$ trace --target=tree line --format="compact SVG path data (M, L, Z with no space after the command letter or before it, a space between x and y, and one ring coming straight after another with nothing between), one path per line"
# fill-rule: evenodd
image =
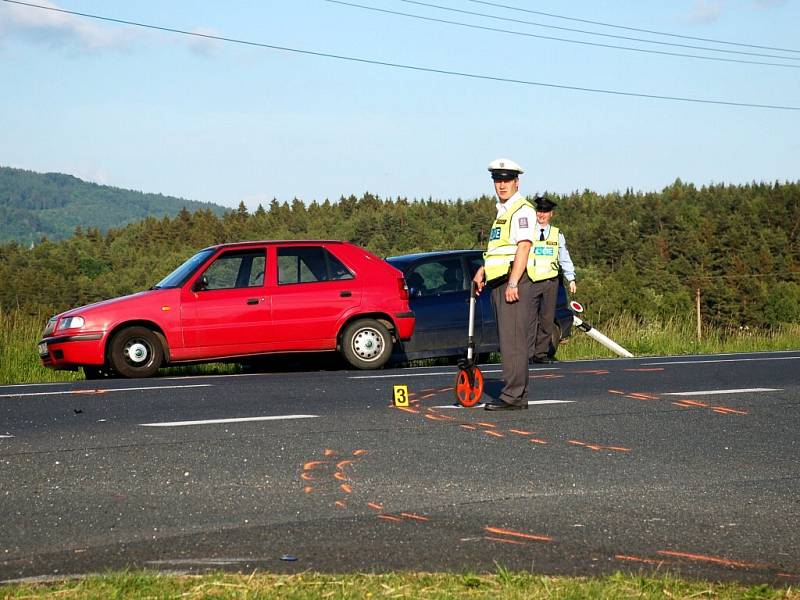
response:
M800 182L697 186L677 181L659 192L618 192L602 195L589 191L547 195L559 204L552 222L563 229L576 267L579 287L577 298L587 306L590 322L599 324L622 313L653 321L692 316L698 289L705 323L717 326L775 327L783 323L800 323ZM0 245L0 310L18 309L30 313L54 312L151 287L198 249L216 243L256 239L347 239L381 256L442 249L484 248L495 211L495 199L487 196L469 200L443 201L382 198L366 193L359 197L343 197L335 202L273 202L250 213L244 205L221 216L205 208L192 213L184 207L176 217L147 218L103 233L98 229L76 227L71 238L55 241L44 238L32 247L13 242Z

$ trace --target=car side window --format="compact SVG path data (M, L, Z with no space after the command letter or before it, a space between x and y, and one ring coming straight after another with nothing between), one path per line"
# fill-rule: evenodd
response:
M208 267L201 278L201 290L215 290L256 287L262 286L264 281L264 272L266 263L264 250L254 251L235 251L222 254Z
M470 272L469 277L471 281L476 274L479 269L484 266L484 262L482 254L479 254L475 256L470 256L468 259L468 265Z
M433 296L445 293L456 292L466 289L464 281L464 276L460 258L451 258L425 262L413 268L406 279L415 296Z
M277 250L278 270L278 283L282 285L337 280L352 279L353 275L345 265L331 253L322 247L282 247Z

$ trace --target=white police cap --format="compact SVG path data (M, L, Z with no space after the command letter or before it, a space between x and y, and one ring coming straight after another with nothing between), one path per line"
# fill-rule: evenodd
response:
M491 173L492 179L497 180L503 180L514 179L524 172L521 166L512 160L505 158L499 158L494 160L489 164L488 169Z

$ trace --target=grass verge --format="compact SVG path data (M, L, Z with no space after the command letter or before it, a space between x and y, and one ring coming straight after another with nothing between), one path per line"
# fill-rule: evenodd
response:
M800 592L791 588L778 588L767 585L745 586L739 584L690 581L668 575L653 578L619 573L599 578L553 577L507 571L501 568L494 574L470 574L414 573L327 575L308 573L289 575L212 573L204 575L180 575L141 571L112 573L41 583L19 583L0 585L0 597L6 599L68 598L73 599L146 598L293 599L301 600L321 598L344 599L412 598L417 599L448 599L452 598L529 600L593 598L600 599L696 599L700 598L763 600L799 600Z

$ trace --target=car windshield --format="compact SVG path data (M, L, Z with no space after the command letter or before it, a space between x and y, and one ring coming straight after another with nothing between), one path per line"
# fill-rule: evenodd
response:
M180 287L214 252L213 247L199 252L187 260L153 287L153 289L171 288Z

